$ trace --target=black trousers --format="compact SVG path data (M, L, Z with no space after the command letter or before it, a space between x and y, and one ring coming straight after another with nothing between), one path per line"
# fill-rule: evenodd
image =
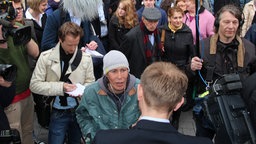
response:
M4 112L4 109L1 108L0 113L0 130L5 130L10 129L9 123L6 115Z

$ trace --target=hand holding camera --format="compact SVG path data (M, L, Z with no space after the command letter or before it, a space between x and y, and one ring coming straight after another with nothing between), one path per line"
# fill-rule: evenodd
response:
M29 26L25 26L19 27L15 25L14 21L17 15L17 11L13 6L11 1L7 0L0 2L0 25L2 25L1 32L2 40L0 37L0 44L3 43L1 44L5 43L9 35L13 37L14 45L17 45L26 44L30 41L31 37L31 27Z
M11 86L8 84L11 84L16 78L17 71L17 67L15 65L5 64L0 64L0 85L3 86L7 87Z
M5 81L3 77L1 75L0 78L0 86L6 87L10 87L12 83L12 82Z
M0 25L0 48L7 49L7 43L5 39L3 37L2 27L4 26Z

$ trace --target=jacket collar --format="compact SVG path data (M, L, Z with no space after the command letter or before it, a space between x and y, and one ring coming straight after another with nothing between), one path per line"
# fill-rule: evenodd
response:
M183 23L182 27L180 27L182 28L176 31L177 32L186 32L191 33L191 29L185 24ZM169 27L168 28L168 24L166 24L159 27L159 28L163 30L170 31L171 31ZM161 32L162 32L162 31L161 30Z
M53 48L51 53L49 57L49 60L60 63L60 42L58 42L56 46ZM72 62L73 62L77 52L78 48L77 47L72 57L69 62L70 65Z
M130 74L129 75L129 83L126 90L129 96L134 96L132 95L136 94L136 88L134 86L136 82L136 80L135 76L134 76ZM109 95L107 93L107 89L104 85L103 77L102 77L97 81L100 86L100 90L98 92L99 95L105 96Z
M59 79L61 75L60 55L60 42L58 42L58 43L55 47L50 50L52 50L49 56L49 60L52 61L51 70L55 72L55 73L58 77ZM69 62L69 65L71 65L74 60L75 59L78 48L77 47L72 57ZM69 66L66 72L66 73L70 73L72 72L71 67L72 66Z
M166 132L170 133L170 132L174 133L178 133L178 131L169 123L158 122L154 121L146 120L139 120L137 123L132 129L143 129L153 131L159 131Z
M249 6L255 7L254 6L254 1L250 1L246 4Z
M136 90L134 86L133 88L128 91L128 94L129 96L133 96L136 92ZM103 96L107 96L106 90L105 92L103 89L100 89L98 92L98 94Z
M239 36L236 36L236 40L239 42L237 54L237 63L239 67L243 67L244 65L244 60L245 50L242 40ZM217 48L217 43L219 38L217 37L219 37L218 34L214 34L210 39L210 54L216 54Z

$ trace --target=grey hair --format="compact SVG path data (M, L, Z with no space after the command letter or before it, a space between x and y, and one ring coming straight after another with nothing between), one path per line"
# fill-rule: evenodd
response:
M239 26L237 32L237 34L239 34L241 30L240 31L242 24L243 26L243 21L244 21L242 9L236 5L232 4L229 4L224 6L216 13L215 18L215 33L217 33L219 29L219 24L222 17L222 15L224 12L228 12L234 16L238 21L239 22Z
M63 5L63 9L67 11L70 10L74 13L75 16L79 17L83 20L87 20L91 21L92 20L98 16L98 7L101 3L102 5L102 0L63 0L62 5Z

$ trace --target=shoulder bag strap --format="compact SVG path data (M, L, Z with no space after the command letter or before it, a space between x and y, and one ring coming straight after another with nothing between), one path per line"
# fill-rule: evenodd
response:
M79 49L78 48L76 56L74 60L71 65L71 70L73 71L77 68L81 61L82 57L82 51Z

